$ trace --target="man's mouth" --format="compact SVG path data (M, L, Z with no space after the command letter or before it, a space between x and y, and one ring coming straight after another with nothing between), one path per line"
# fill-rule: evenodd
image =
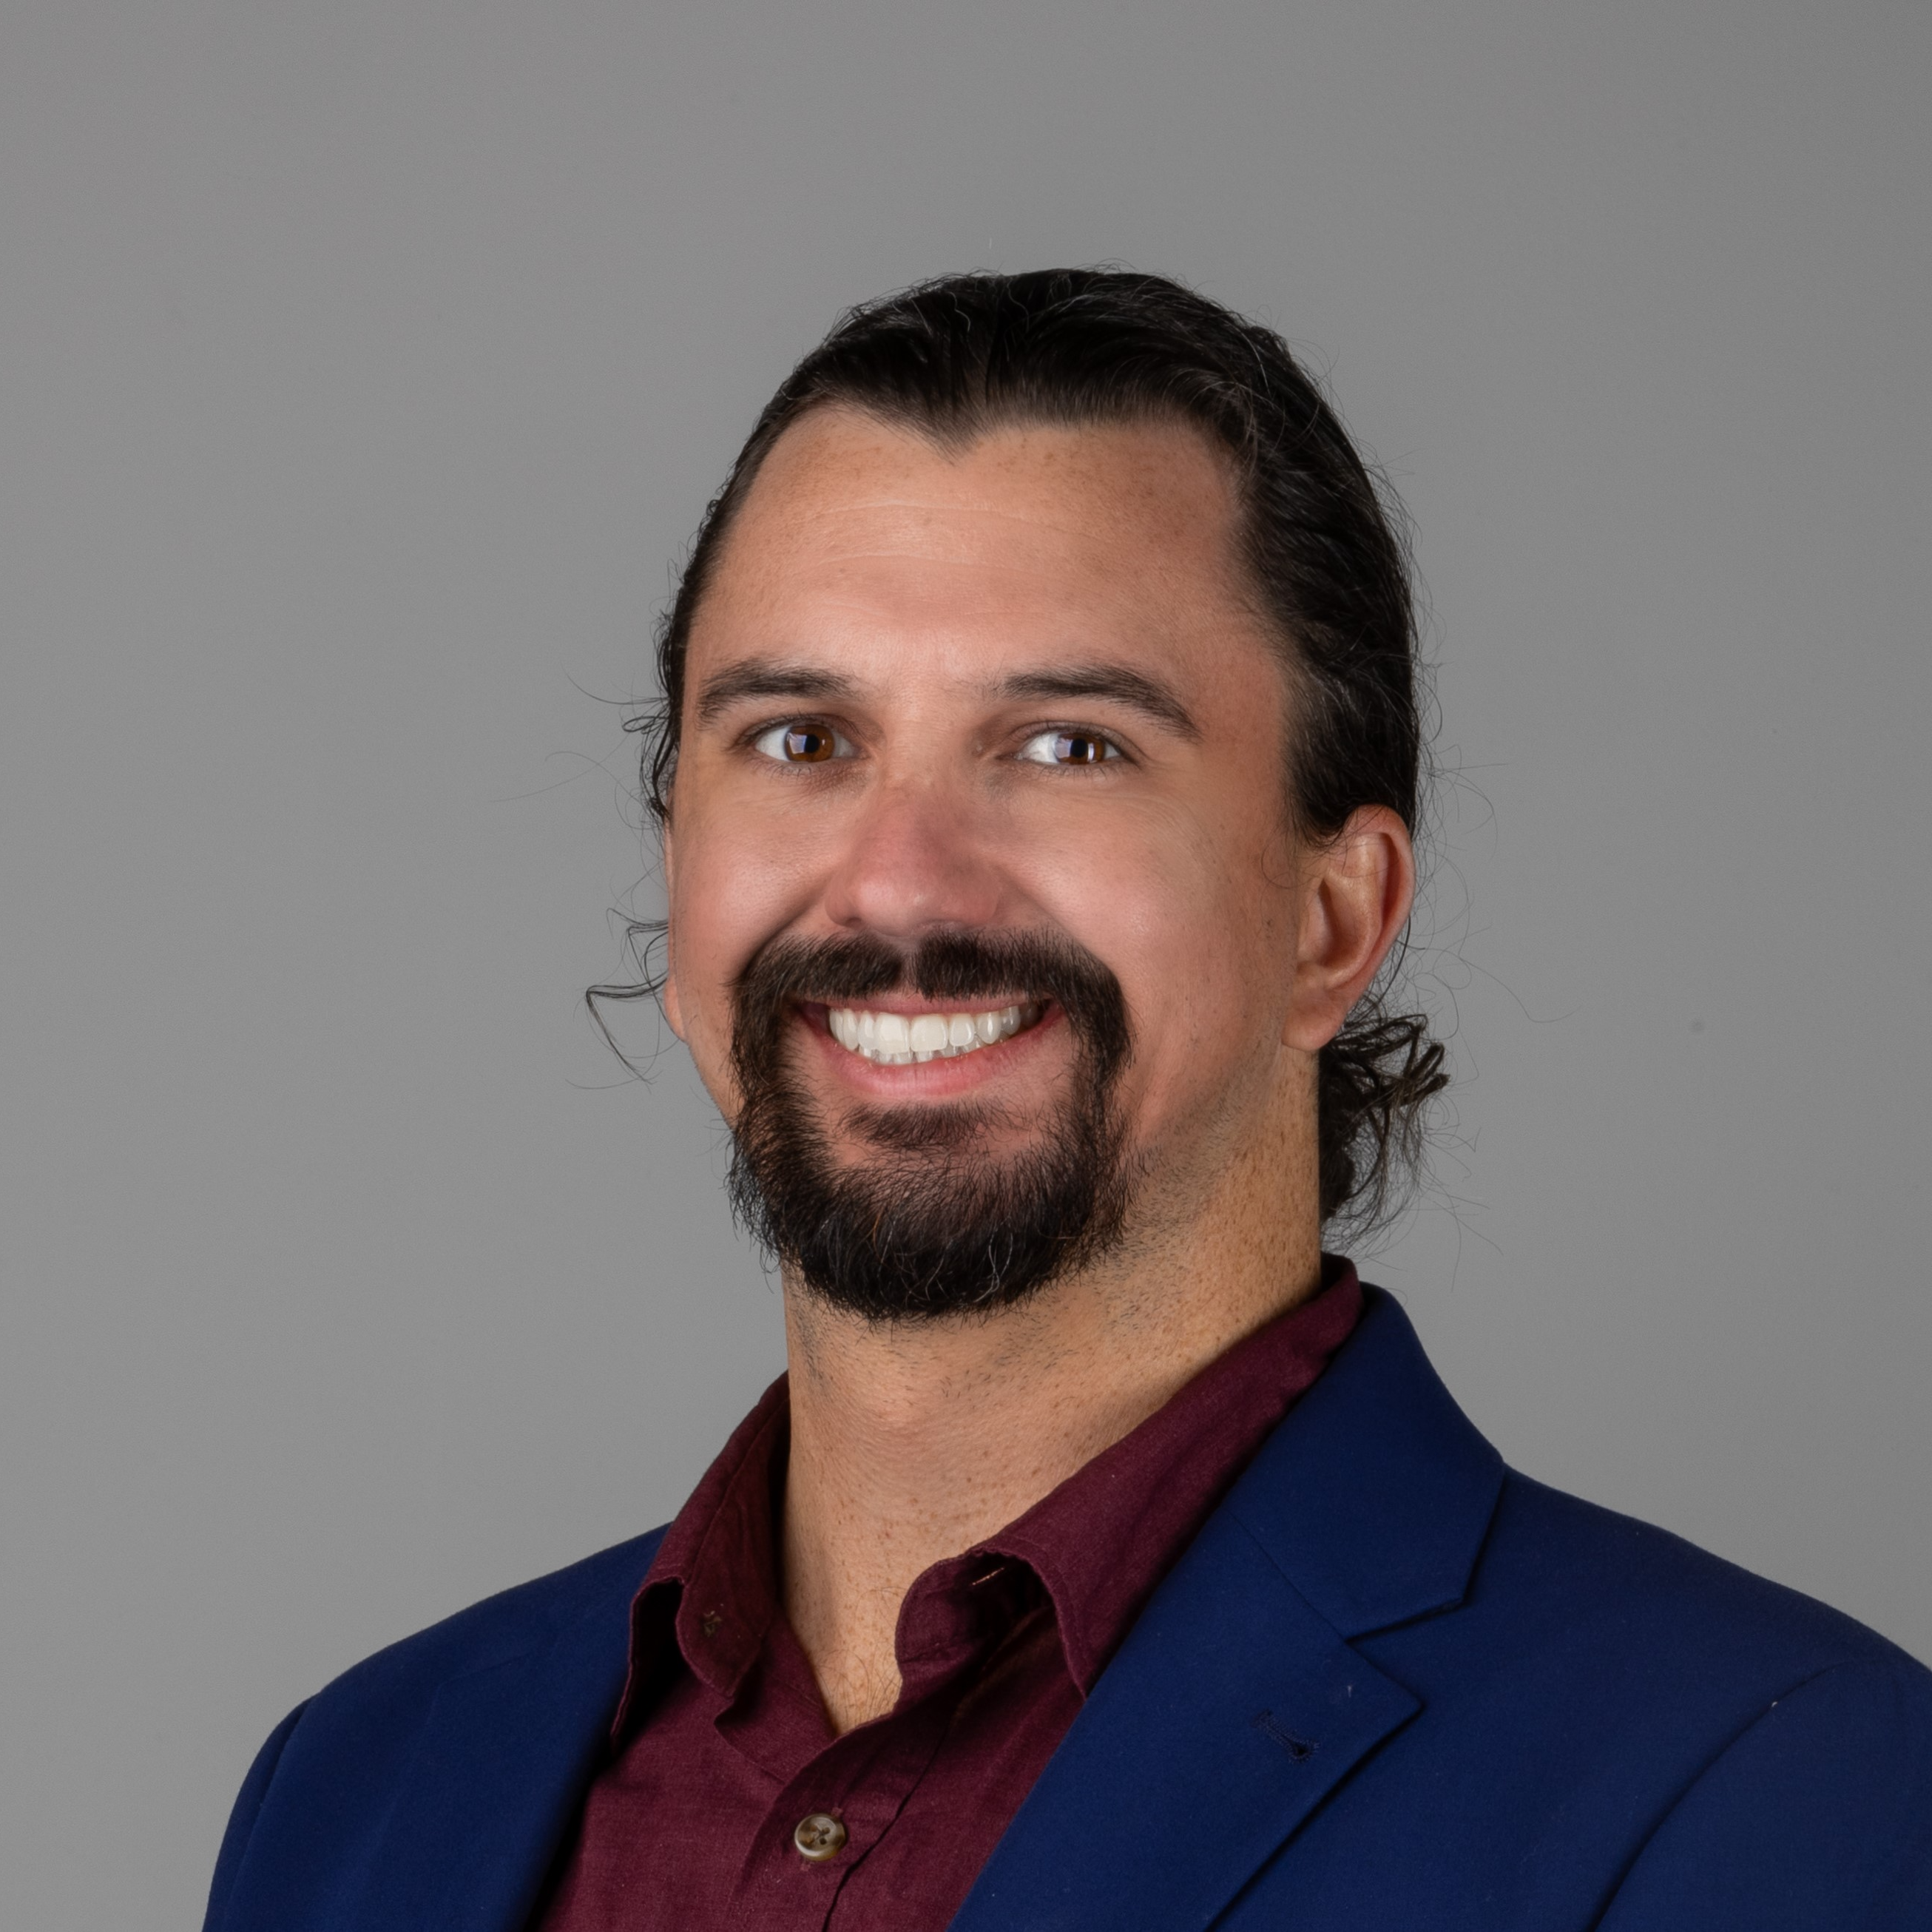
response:
M857 1056L881 1065L904 1065L961 1057L996 1044L1038 1023L1046 1008L1042 1001L1026 1001L989 1010L907 1013L858 1008L830 1008L826 1017L832 1036Z

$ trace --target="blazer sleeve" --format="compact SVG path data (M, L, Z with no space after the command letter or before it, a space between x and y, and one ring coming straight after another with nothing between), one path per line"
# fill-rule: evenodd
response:
M1932 1676L1904 1657L1852 1661L1821 1672L1780 1697L1721 1754L1676 1803L1630 1868L1600 1922L1600 1932L1922 1932L1932 1924Z
M241 1868L255 1824L285 1746L307 1707L305 1700L278 1725L257 1754L234 1803L215 1867L203 1932L220 1932L226 1918L230 1897Z

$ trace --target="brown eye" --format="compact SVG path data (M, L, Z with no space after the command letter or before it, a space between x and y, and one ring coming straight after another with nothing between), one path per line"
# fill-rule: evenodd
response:
M754 742L756 751L775 761L793 764L820 763L854 755L854 747L830 728L807 724L776 725L760 733Z
M1096 733L1078 730L1044 730L1028 741L1018 755L1024 761L1055 766L1092 766L1120 760L1123 755L1118 745Z
M832 734L802 727L788 729L783 736L784 754L790 762L818 762L831 758L836 748Z

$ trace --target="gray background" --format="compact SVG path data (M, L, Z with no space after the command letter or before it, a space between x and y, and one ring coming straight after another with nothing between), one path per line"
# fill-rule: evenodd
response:
M1378 1258L1471 1413L1517 1463L1833 1601L1930 1654L1931 891L1924 773L1932 296L1924 239L1932 12L1907 0L1262 4L394 4L41 3L0 16L0 839L4 839L0 1919L40 1932L193 1925L232 1789L260 1736L298 1697L383 1641L664 1517L781 1358L776 1296L724 1214L718 1130L674 1052L647 1089L620 1080L575 1002L619 962L608 911L643 874L616 703L648 691L647 634L673 559L765 392L848 301L944 268L1117 259L1186 276L1304 344L1414 514L1450 765L1419 984L1455 1031L1460 1088L1436 1192Z

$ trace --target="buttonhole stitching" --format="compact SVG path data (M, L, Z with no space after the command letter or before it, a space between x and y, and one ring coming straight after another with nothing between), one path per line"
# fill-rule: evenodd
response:
M1313 1755L1317 1748L1316 1743L1298 1736L1277 1721L1270 1709L1258 1712L1252 1720L1254 1726L1282 1747L1294 1762L1304 1762Z

